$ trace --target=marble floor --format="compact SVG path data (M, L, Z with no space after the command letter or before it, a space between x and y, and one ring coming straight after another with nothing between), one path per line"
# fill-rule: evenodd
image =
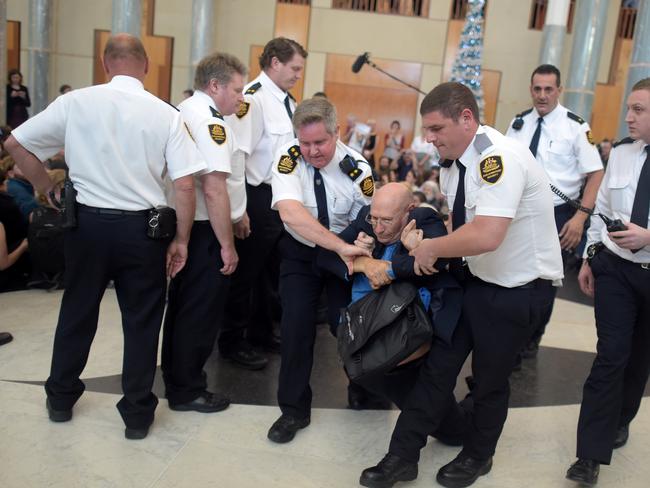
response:
M206 366L210 386L231 395L234 404L224 412L213 414L171 412L162 399L150 434L144 441L125 441L122 422L114 404L119 400L122 338L114 290L107 290L102 306L99 327L84 376L88 389L75 407L73 421L59 425L48 421L42 384L48 374L53 334L62 292L31 291L0 294L0 330L12 332L15 341L0 348L0 488L60 487L257 487L355 487L362 469L376 463L385 454L397 411L356 411L346 410L345 381L336 357L335 344L324 327L320 329L313 377L314 403L311 426L300 432L292 443L277 446L266 439L267 429L280 413L274 403L279 358L273 356L265 372L245 372L213 355ZM537 360L525 362L522 371L512 374L511 410L490 472L474 485L478 488L569 488L576 485L563 479L565 470L574 457L576 425L582 385L596 349L592 307L569 289L559 297ZM621 488L648 487L650 476L650 403L646 397L631 430L629 444L615 452L612 465L602 468L599 486ZM422 453L418 480L397 486L421 487L436 486L435 472L459 451L431 440ZM459 381L456 395L464 395L464 382ZM155 389L161 395L159 377Z

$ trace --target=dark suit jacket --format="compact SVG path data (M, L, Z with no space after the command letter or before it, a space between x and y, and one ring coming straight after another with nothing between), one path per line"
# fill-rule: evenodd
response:
M448 259L439 259L435 266L440 272L430 276L419 276L414 273L414 258L409 255L409 251L399 242L391 260L393 271L397 280L408 280L419 287L425 287L432 293L431 310L434 326L434 331L437 336L449 344L460 315L462 304L462 288L447 270ZM437 212L427 207L417 207L409 213L409 221L415 218L417 228L423 231L424 238L436 238L447 234L444 223ZM347 243L353 243L361 230L376 239L372 226L365 221L371 206L365 206L359 212L356 219L338 235ZM318 266L345 280L349 279L346 266L336 253L319 248L317 260ZM376 241L373 253L374 258L381 259L385 249L384 245Z

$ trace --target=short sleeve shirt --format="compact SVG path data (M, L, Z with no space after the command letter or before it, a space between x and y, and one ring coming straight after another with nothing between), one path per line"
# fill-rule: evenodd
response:
M555 228L552 194L544 171L527 148L487 126L480 126L472 142L459 160L467 167L464 181L466 221L470 222L477 216L505 217L511 219L505 238L496 250L475 256L465 256L472 273L485 281L507 287L519 286L539 278L556 281L563 277L563 271L559 241L557 233L548 231ZM442 192L447 196L450 209L454 205L459 174L456 164L442 168L440 178Z
M320 169L326 194L329 220L329 230L338 234L353 221L362 207L370 203L374 190L374 185L370 166L360 154L338 141L334 157L326 166ZM295 149L299 151L298 140L296 138L279 150L272 171L272 189L273 193L272 208L277 210L277 202L284 200L294 200L300 202L314 218L318 218L318 209L314 186L314 169ZM343 172L338 164L349 154L356 162L357 170L351 174ZM297 240L311 247L316 245L305 239L285 224L286 230Z
M596 211L612 219L619 219L624 222L630 221L633 206L639 179L647 155L645 147L647 143L642 140L634 140L627 138L617 145L611 151L606 172L598 193L596 204ZM592 216L591 225L587 234L587 245L602 242L611 251L626 260L637 263L650 263L650 246L646 246L636 253L632 253L629 249L624 249L618 246L615 240L609 238L606 227L601 219L597 216ZM648 224L650 229L650 218Z
M566 107L558 104L555 109L546 115L543 119L536 157L545 170L551 183L571 199L578 199L586 174L603 169L601 158L593 141L588 123L579 117L569 112ZM534 108L522 117L523 125L519 130L514 129L511 123L506 135L517 140L528 148L536 130L539 113ZM565 202L558 196L554 194L554 205L560 205Z
M55 99L46 109L27 121L12 132L17 141L41 161L48 159L64 148L70 177L77 192L78 202L89 206L127 210L141 210L166 205L164 177L168 175L173 180L205 170L206 165L191 139L178 110L146 91L140 81L128 76L116 76L108 83L72 91Z
M237 137L240 149L246 153L245 163L246 179L249 184L257 186L263 183L271 185L271 171L273 160L279 149L294 138L293 126L285 105L285 98L289 95L280 88L262 71L259 76L245 87L244 94L245 100L237 113L227 118ZM289 102L292 114L296 107L295 101L289 97Z
M205 172L217 171L230 174L229 179L232 175L233 160L237 155L238 151L235 136L209 95L197 89L192 96L185 100L179 105L179 109L191 135L207 165ZM196 177L196 209L195 220L208 220L208 213L200 178ZM245 188L242 183L241 188L236 185L228 187L231 204L231 218L234 209L236 214L241 212L240 206L243 192L243 204L245 210ZM234 216L241 218L241 214Z

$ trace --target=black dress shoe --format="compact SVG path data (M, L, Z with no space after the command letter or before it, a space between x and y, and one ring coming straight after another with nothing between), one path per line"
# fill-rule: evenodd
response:
M226 409L230 404L230 399L224 396L211 392L205 391L197 398L190 402L174 405L170 403L169 408L175 411L195 411L203 413L209 413L218 412Z
M49 419L53 422L66 422L71 420L72 416L72 409L64 410L55 410L51 405L48 398L46 401L46 406L48 413Z
M614 450L623 446L627 443L629 435L629 425L625 425L618 428L616 434L614 441L613 446Z
M275 421L268 432L267 437L272 441L278 443L285 443L290 442L294 438L297 431L306 427L310 424L310 418L308 417L302 419L284 414Z
M12 341L13 340L13 336L10 333L6 332L0 332L0 345L3 345L8 343Z
M388 453L376 466L364 470L360 477L359 483L363 486L371 488L391 488L396 482L403 481L411 481L416 479L418 475L418 464L405 461L392 453Z
M492 464L492 457L485 460L481 460L465 455L461 452L454 460L440 469L437 474L436 479L439 484L448 488L463 488L469 486L475 482L478 477L486 474L491 470Z
M149 427L143 428L131 428L127 427L125 430L125 438L131 440L140 440L146 438L148 434Z
M573 481L581 483L587 486L592 486L596 484L598 479L600 463L597 461L586 459L579 459L567 470L566 478Z
M265 368L269 360L258 353L248 344L246 344L229 351L220 351L221 357L230 361L234 364L244 369L251 370L260 370Z

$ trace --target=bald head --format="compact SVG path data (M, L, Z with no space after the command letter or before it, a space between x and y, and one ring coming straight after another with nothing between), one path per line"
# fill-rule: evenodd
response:
M372 227L379 242L385 244L389 244L395 242L399 239L401 232L408 222L408 214L414 207L412 192L403 183L388 183L377 190L374 195L371 205L370 214L372 219L378 223Z
M106 73L111 77L118 75L128 75L143 80L148 68L148 59L142 42L136 37L126 33L120 33L111 36L107 42L103 55L103 62Z

